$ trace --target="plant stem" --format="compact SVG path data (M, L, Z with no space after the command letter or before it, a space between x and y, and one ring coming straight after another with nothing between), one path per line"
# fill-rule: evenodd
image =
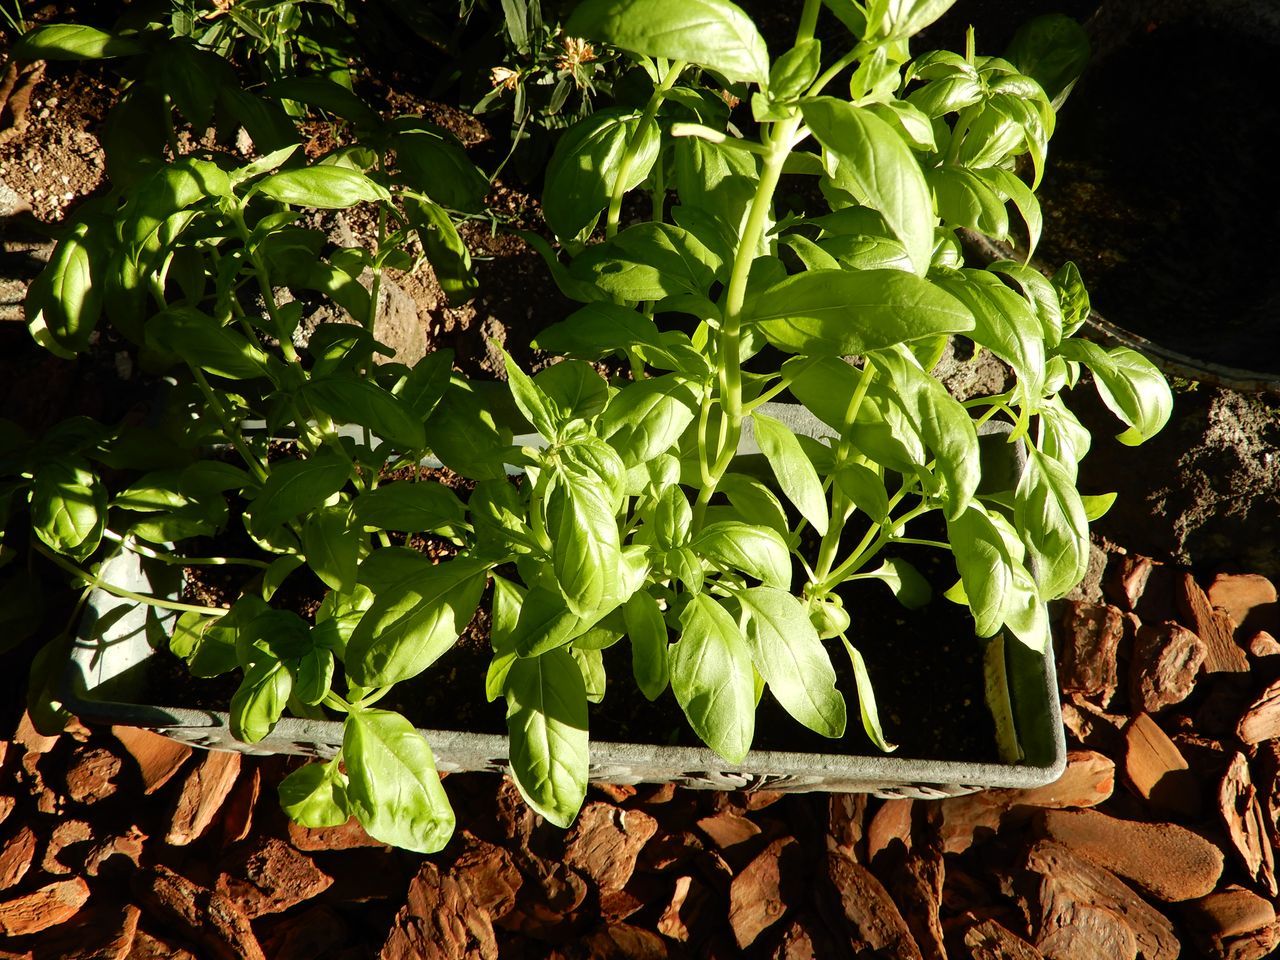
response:
M102 590L115 596L158 608L200 613L215 616L224 616L228 609L198 605L166 600L137 593L102 580L72 563L51 550L37 540L33 540L32 545L35 550L64 570L91 586Z
M122 536L107 528L103 533L104 537L120 544L127 550L142 556L172 565L190 566L203 565L242 565L265 569L270 566L269 562L245 558L215 557L192 557L166 554L139 543L127 536Z
M606 218L606 237L612 237L617 234L622 201L641 146L656 118L656 114L664 98L686 65L686 61L674 61L651 96L638 123L635 133L628 143L618 167L617 175L610 198Z
M205 397L232 444L260 483L265 483L268 477L268 471L250 447L236 424L232 420L216 391L211 387L201 370L194 366L190 366L194 381Z

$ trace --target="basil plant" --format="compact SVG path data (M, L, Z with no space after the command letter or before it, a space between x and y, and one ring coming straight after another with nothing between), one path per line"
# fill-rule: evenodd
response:
M27 303L34 335L58 352L89 349L99 314L177 382L165 427L66 430L66 443L5 444L6 458L28 457L13 499L28 499L35 547L85 583L121 592L100 575L100 560L122 548L165 563L242 565L248 572L230 609L157 597L137 599L180 614L169 645L201 676L240 671L231 728L245 742L265 740L284 713L344 718L340 755L299 768L280 785L285 810L310 827L358 819L374 838L427 853L447 844L455 823L426 740L404 716L377 705L397 685L425 674L454 645L482 602L490 605L492 665L474 688L505 704L512 775L533 810L566 827L583 803L589 770L588 705L607 695L604 649L626 643L633 681L645 698L674 697L695 734L730 765L742 761L754 741L756 706L765 690L802 726L836 739L849 721L830 651L849 656L862 727L886 750L856 621L837 591L851 579L880 579L908 605L928 599L924 578L891 550L897 543L930 544L954 558L955 582L945 596L970 608L979 638L1008 634L1038 650L1048 641L1044 601L1068 592L1087 568L1089 521L1107 499L1081 497L1075 477L1091 438L1059 395L1087 370L1130 444L1155 434L1171 413L1169 388L1148 360L1074 337L1089 313L1088 295L1072 265L1048 279L1021 261L966 267L959 232L1008 237L1012 216L1035 246L1042 223L1035 197L1056 115L1036 64L1062 65L1024 38L1025 62L941 52L910 58L909 39L949 7L947 0L825 0L843 39L816 39L822 3L806 0L792 47L773 57L751 19L728 0L587 0L570 15L565 32L631 59L649 79L643 104L599 109L564 132L547 167L542 209L558 245L530 233L562 290L582 306L538 334L537 346L562 358L531 375L508 357L504 395L454 374L444 353L411 367L374 363L377 298L357 278L406 263L411 236L462 297L474 289L452 216L476 206L483 183L452 142L418 121L379 121L310 79L277 93L360 116L361 142L303 167L288 148L245 166L222 158L182 157L86 210L63 241ZM951 337L997 356L1013 372L1010 390L960 402L930 372ZM378 249L329 249L297 221L300 207L342 207L364 200L379 210ZM1028 453L1015 489L997 495L983 491L977 427L995 418ZM271 604L281 583L308 568L327 588L313 619ZM303 295L332 298L355 322L323 324L296 346ZM201 555L191 538L244 528L252 556ZM770 402L797 400L823 428L798 436ZM428 457L472 482L465 497L416 469ZM454 556L437 562L404 544L422 532L452 541ZM243 425L253 418L297 442L282 458ZM752 135L739 130L729 103L748 102ZM120 488L118 473L145 463L145 473ZM749 445L763 454L764 470L738 454Z

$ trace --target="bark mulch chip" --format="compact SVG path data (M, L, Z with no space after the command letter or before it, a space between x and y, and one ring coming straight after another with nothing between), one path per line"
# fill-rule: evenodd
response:
M1054 784L1030 790L990 790L934 802L846 795L690 791L666 785L594 786L574 827L559 831L528 810L511 782L490 774L452 774L446 783L459 819L454 841L430 858L395 850L370 837L356 822L313 830L288 823L278 808L276 785L299 761L195 751L142 730L74 727L71 735L43 737L25 716L0 741L0 959L124 960L440 958L851 958L865 956L953 960L1203 957L1260 960L1280 947L1275 857L1280 819L1280 662L1258 635L1273 628L1274 589L1261 578L1232 575L1203 583L1184 571L1134 555L1113 556L1103 604L1062 604L1055 618L1070 747L1066 772Z

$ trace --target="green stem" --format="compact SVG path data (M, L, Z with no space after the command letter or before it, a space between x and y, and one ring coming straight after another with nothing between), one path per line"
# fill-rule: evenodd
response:
M238 426L232 420L216 391L211 387L201 370L191 365L192 377L222 426L232 444L256 478L261 483L265 483L268 477L268 471L246 442Z
M166 554L134 541L131 537L120 535L109 529L104 529L103 537L118 543L126 549L141 556L171 565L189 566L206 565L241 565L265 569L270 566L269 562L245 558L217 557L192 557L173 554Z
M39 541L33 540L32 545L35 550L64 570L93 587L100 589L115 596L158 608L187 612L193 612L216 616L224 616L228 609L198 605L166 600L137 593L102 580L79 567L49 549Z
M635 133L627 145L618 167L617 175L610 198L606 218L606 237L613 237L618 230L622 201L641 146L655 121L657 112L665 96L687 64L683 61L674 61L651 96L638 123Z

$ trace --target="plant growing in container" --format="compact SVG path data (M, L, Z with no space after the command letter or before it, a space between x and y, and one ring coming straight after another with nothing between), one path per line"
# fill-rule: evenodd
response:
M512 774L531 807L566 826L582 804L589 770L588 703L607 694L601 651L626 639L635 685L652 700L670 690L696 734L731 765L751 750L757 701L765 689L801 724L833 738L845 731L847 710L826 641L838 639L851 661L863 727L885 749L853 610L845 610L836 588L855 577L883 579L907 605L922 601L923 578L886 549L922 540L954 555L958 583L946 594L970 608L980 638L1008 633L1039 651L1048 640L1043 601L1068 591L1085 569L1089 507L1074 482L1089 437L1058 395L1087 366L1133 443L1159 430L1170 410L1165 382L1139 355L1074 339L1088 302L1074 267L1049 280L1014 262L966 271L954 231L961 226L1003 235L1011 201L1034 237L1040 227L1034 192L1054 115L1041 86L1003 59L937 53L910 60L906 41L948 7L946 2L832 4L851 34L839 57L825 58L814 33L821 5L806 1L794 46L772 61L753 23L728 0L587 0L567 23L569 33L617 46L649 71L653 92L643 110L602 109L564 134L548 170L543 209L570 262L541 244L564 291L586 305L539 336L540 346L568 357L530 377L508 358L510 398L539 438L517 448L477 386L452 376L439 355L410 370L369 362L377 346L367 325L313 335L304 355L289 342L296 310L275 300L275 262L297 248L338 282L385 252L343 251L319 262L278 204L388 203L386 177L333 163L271 173L283 154L233 171L190 158L158 171L154 184L74 228L31 300L34 331L55 347L82 347L100 295L114 324L157 359L186 367L174 425L183 459L109 497L84 456L24 478L41 550L91 584L101 539L191 564L162 545L225 524L232 491L260 556L247 557L255 574L230 610L182 604L170 644L199 675L241 670L230 723L241 741L263 740L288 708L307 717L326 706L345 718L339 754L296 771L280 789L288 813L311 826L358 818L376 838L422 851L441 847L453 823L426 741L404 717L376 706L396 685L422 674L451 647L489 589L494 656L483 688L506 705ZM1001 395L959 403L929 373L948 336L964 336L1009 364L1017 384ZM1029 453L1015 487L983 489L977 426L1001 418ZM277 585L305 564L330 588L312 622L269 605ZM385 479L385 468L417 463L426 453L475 483L466 503L434 480ZM296 456L276 462L238 425L257 412L273 433L296 433ZM782 210L774 201L783 173L797 173L822 194L821 208ZM456 555L439 563L392 542L392 534L426 531L452 540ZM788 394L807 406L824 437L799 436L768 404ZM139 445L138 433L84 437L78 452L109 459ZM758 134L749 140L731 130L724 90L750 100ZM131 274L94 245L117 233L148 259ZM623 226L626 193L644 190L651 217ZM737 455L749 432L766 460L761 476ZM239 466L193 453L219 440L236 449ZM606 379L591 362L616 355L629 372ZM942 518L945 540L917 535L928 515ZM243 284L256 288L264 313L246 307ZM1021 157L1031 160L1031 186L1017 174ZM155 301L117 300L119 286Z

